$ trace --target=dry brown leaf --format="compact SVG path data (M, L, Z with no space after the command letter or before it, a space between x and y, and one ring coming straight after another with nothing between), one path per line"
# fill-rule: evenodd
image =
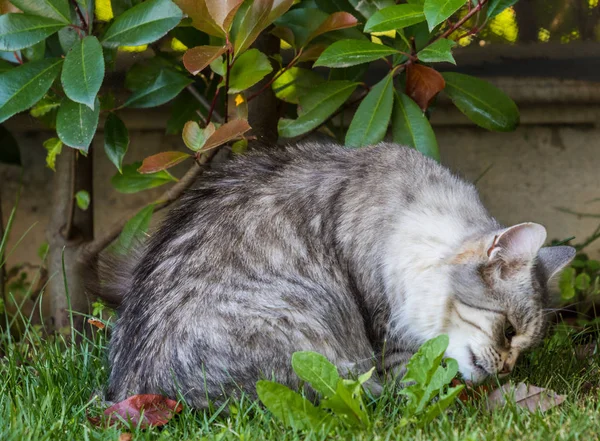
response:
M597 342L586 343L588 344L579 345L575 346L574 351L575 351L575 355L578 360L583 360L590 359L593 355L597 353L597 349L598 347Z
M113 425L122 421L128 421L142 428L161 426L167 423L171 419L174 414L181 412L183 406L178 402L160 395L150 394L141 394L132 396L121 402L114 404L104 411L105 418L87 418L91 423L97 425L104 424Z
M407 66L406 75L406 94L412 98L424 112L427 108L433 99L445 86L445 81L441 74L434 69L428 67L420 64L411 64Z
M131 441L133 440L133 436L131 433L125 432L120 434L119 439L118 441Z
M501 387L491 392L488 396L486 404L487 409L490 410L504 406L508 400L513 400L517 406L525 408L533 412L537 410L544 412L550 409L561 404L566 398L565 396L556 394L554 391L523 383L519 383L515 385L512 383L506 383Z

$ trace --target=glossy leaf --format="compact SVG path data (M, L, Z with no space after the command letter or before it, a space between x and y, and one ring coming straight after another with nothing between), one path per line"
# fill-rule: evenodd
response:
M138 172L144 174L154 173L160 171L165 170L174 166L192 156L187 153L174 151L170 151L166 152L162 152L144 159L139 169L138 167Z
M142 174L137 171L141 164L141 162L136 162L122 167L122 173L118 173L111 178L111 183L116 190L122 193L134 193L148 189L153 188L172 182L177 181L172 175L165 171L149 174Z
M369 19L365 25L364 32L384 32L392 30L401 29L425 21L425 17L422 6L413 4L401 4L385 8L374 13Z
M277 98L286 102L298 104L300 97L307 93L309 93L311 89L325 81L320 75L311 70L297 67L292 67L281 74L272 84L272 88ZM333 72L343 72L346 70L337 70Z
M330 16L317 8L298 8L290 11L275 22L278 26L282 26L290 29L294 35L294 42L296 48L304 47L314 38L313 35L321 25L327 21ZM355 30L362 37L363 36L359 31Z
M154 204L150 204L142 209L127 221L118 239L116 249L121 254L127 254L135 245L135 244L140 242L148 230L154 210Z
M87 191L83 190L79 190L75 195L76 202L78 207L82 210L85 211L89 208L90 200L90 195Z
M329 397L335 394L338 382L340 378L336 367L324 356L314 352L303 351L292 354L292 366L299 378L307 382L318 392L325 397Z
M8 164L21 165L21 159L20 155L19 146L16 140L9 130L8 130L2 125L0 125L0 163Z
M404 94L395 94L394 106L392 114L392 128L393 140L396 143L414 148L423 154L439 161L440 160L438 145L435 135L428 120L419 107L414 101Z
M285 13L291 6L294 0L254 0L245 10L241 17L239 26L236 30L233 43L236 54L240 54L249 48L263 30L275 20Z
M69 0L10 0L12 4L13 4L26 14L39 16L61 21L66 24L71 23L70 15Z
M151 84L144 88L136 90L125 103L125 107L140 108L146 108L158 106L170 101L174 98L188 85L193 81L183 75L168 69L162 70Z
M27 48L23 49L23 56L29 61L34 61L43 59L45 57L46 49L46 42L47 41L43 40Z
M57 97L47 95L44 97L33 106L30 111L31 116L38 118L59 107L61 102Z
M233 139L238 138L246 132L251 129L247 121L242 119L237 119L224 124L217 128L213 134L208 137L201 150L204 151L209 150L222 145Z
M410 64L406 70L406 92L419 106L425 112L433 98L445 87L445 82L443 77L440 73L433 69L420 64Z
M316 407L305 398L283 385L271 381L259 380L256 385L256 389L258 397L268 410L286 426L302 430L317 430L324 425L331 423L331 416L326 412Z
M151 43L159 39L172 29L181 21L182 13L180 9L170 0L149 0L135 6L116 18L104 34L102 40L102 44L107 47L130 46L138 46Z
M231 70L229 84L229 94L237 93L247 89L261 80L273 70L268 57L257 49L250 49L243 53L237 60Z
M99 91L104 78L104 61L102 52L102 48L96 37L92 36L88 36L74 45L67 54L65 59L61 76L61 81L66 95L70 100L86 105L92 109L97 95Z
M47 150L46 163L47 166L54 171L56 171L55 167L56 161L56 157L60 154L62 150L63 144L61 140L57 138L50 138L43 143L44 148Z
M452 54L452 48L457 44L454 41L446 39L440 39L421 50L417 55L419 59L424 62L449 62L453 64L456 64L455 60Z
M323 52L313 66L322 66L339 68L346 67L369 62L391 55L398 52L396 49L368 41L346 40L342 40L332 44Z
M481 79L458 73L444 73L443 76L446 81L446 87L445 91L459 110L478 125L489 130L498 131L513 131L519 123L519 111L513 100L493 85Z
M177 5L192 21L192 26L199 30L216 37L224 37L224 32L215 22L211 15L209 13L205 0L173 0Z
M100 104L97 98L93 110L83 104L77 103L65 97L58 111L56 125L57 133L62 142L68 146L87 152L97 128L100 110Z
M211 63L227 51L227 46L197 46L186 51L183 57L183 63L185 67L192 75L196 75L207 67Z
M366 1L362 0L349 0L349 3L361 14L368 19L379 10L389 7L395 4L395 0L370 0Z
M209 14L217 25L226 32L228 32L236 12L244 1L242 0L198 0L201 1L205 1Z
M306 94L300 97L300 109L299 116L296 120L286 119L280 119L278 126L278 130L280 137L289 138L301 135L317 127L321 124L329 117L348 99L355 89L358 83L347 81L329 81L314 88Z
M373 87L362 101L354 115L345 137L345 145L352 147L361 147L375 144L381 141L385 137L391 116L393 104L393 76L389 74Z
M357 12L351 5L348 0L316 0L317 6L323 11L329 13L333 13L339 11L344 11L353 14L357 14Z
M501 12L517 3L518 0L491 0L488 2L487 15L488 19L492 18L501 13Z
M197 151L201 149L204 145L209 137L213 135L216 129L213 123L209 123L206 128L202 129L197 122L193 121L188 121L185 125L182 133L182 137L184 142L189 149L193 151Z
M346 12L335 12L327 17L315 30L310 33L305 44L306 45L315 38L322 34L336 30L344 29L353 27L359 24L357 20L353 15Z
M0 74L0 122L2 122L19 112L29 108L41 99L46 93L59 73L62 63L61 59L52 58L27 63Z
M423 7L423 9L430 31L449 17L466 4L466 0L425 0Z
M120 118L115 114L111 112L106 119L104 127L104 148L107 156L110 160L121 173L122 170L122 161L128 149L129 143L129 138L128 129Z
M66 23L53 19L44 17L14 13L0 15L0 51L15 51L29 47L43 40L62 29Z

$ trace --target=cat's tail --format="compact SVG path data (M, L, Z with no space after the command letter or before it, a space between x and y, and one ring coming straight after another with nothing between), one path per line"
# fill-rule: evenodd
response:
M139 260L143 248L140 243L135 245L130 252L122 254L109 250L98 256L83 256L83 260L86 262L84 279L85 281L85 288L88 298L99 298L105 302L109 306L115 308L121 305L127 293L131 290L133 277L132 276L135 266Z

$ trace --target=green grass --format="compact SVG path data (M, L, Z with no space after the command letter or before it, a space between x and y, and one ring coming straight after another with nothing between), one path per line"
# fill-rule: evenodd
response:
M301 433L285 428L266 411L246 400L234 403L229 416L192 411L186 408L163 428L140 430L133 428L96 428L87 421L86 411L98 412L98 404L87 404L94 392L102 390L108 375L106 361L106 335L103 330L94 336L94 341L84 338L80 344L70 346L60 337L43 341L30 328L21 343L10 341L5 334L0 349L6 356L0 359L0 440L118 440L121 432L132 432L135 440L196 440L205 439L274 440L319 439L395 440L521 440L596 439L600 425L599 402L600 358L596 355L584 360L575 359L572 337L564 329L546 340L542 347L523 357L513 376L514 380L550 388L568 397L563 404L545 413L531 413L513 405L488 413L480 400L465 404L458 402L447 412L421 430L410 426L401 427L402 399L391 390L386 391L381 398L371 403L369 407L374 423L373 429L367 432L343 430L329 434L319 433Z

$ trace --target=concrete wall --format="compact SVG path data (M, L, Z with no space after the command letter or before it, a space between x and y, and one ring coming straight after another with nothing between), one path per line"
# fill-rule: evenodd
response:
M534 79L514 81L495 80L515 98L521 109L522 125L514 133L491 133L470 124L464 116L442 101L432 120L438 137L443 163L473 181L487 168L492 167L478 183L483 200L493 215L506 224L533 221L547 225L550 239L577 236L576 241L581 241L592 233L600 221L598 217L580 217L558 211L556 206L600 216L600 202L589 202L600 196L600 86L574 81L560 82ZM8 259L9 264L37 261L37 249L45 240L45 229L51 206L51 184L53 172L45 167L45 152L41 143L54 134L41 130L29 116L22 116L8 123L20 142L24 166L22 194L8 249L12 248L27 230L26 235ZM96 232L104 230L123 215L132 214L161 193L161 189L124 196L111 188L109 180L116 170L103 153L103 134L98 132L93 145L96 163L95 194L97 207L95 214ZM126 164L157 152L184 148L179 137L164 135L164 126L168 116L163 108L124 113L131 135L131 150L125 159ZM12 206L19 184L20 171L17 167L0 165L0 192L5 223ZM589 249L593 255L600 256L600 240ZM174 174L183 172L187 166L181 164Z

